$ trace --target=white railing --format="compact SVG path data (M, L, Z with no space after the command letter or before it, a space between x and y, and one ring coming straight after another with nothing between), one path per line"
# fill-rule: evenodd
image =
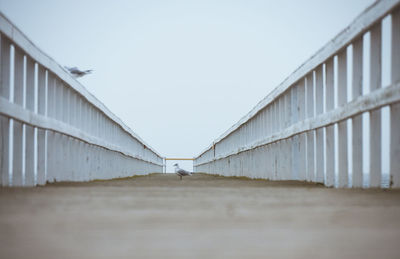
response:
M258 104L244 117L215 141L194 160L195 171L230 176L244 176L277 180L303 180L323 183L327 186L346 187L382 187L382 157L389 156L390 186L400 188L400 9L398 0L377 1L366 10L349 26L299 68ZM389 29L386 43L382 34L383 20ZM382 86L382 75L387 72L390 76L390 83ZM384 146L382 140L386 132L390 135L390 145ZM388 115L390 122L385 126L382 122L383 115ZM387 67L382 63L383 59L390 62ZM369 152L369 156L366 160L363 152ZM369 138L362 137L368 132Z
M0 12L0 168L1 172L0 183L4 186L31 186L56 181L86 181L94 179L107 179L156 172L162 172L163 158L142 140L118 118L113 114L66 71L52 59L41 51L18 29Z

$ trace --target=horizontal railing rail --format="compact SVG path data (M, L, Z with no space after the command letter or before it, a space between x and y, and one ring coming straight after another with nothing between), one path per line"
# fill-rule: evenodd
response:
M315 130L329 126L369 111L375 109L390 105L395 103L400 102L400 84L398 81L396 84L377 90L369 95L365 96L361 96L347 104L347 106L339 108L323 114L321 114L314 118L301 121L275 134L273 134L260 141L257 141L246 146L240 147L236 150L224 154L216 155L213 160L224 158L230 156L278 141L283 139L287 139L294 136L308 131ZM206 161L201 163L196 163L197 166L208 163L210 161Z
M22 108L21 106L11 103L3 97L0 97L0 114L18 121L31 126L45 130L51 130L63 134L63 135L72 137L78 140L83 141L89 144L94 145L110 150L115 151L128 156L151 163L158 165L161 163L149 160L142 157L118 146L91 135L79 129L68 124L30 111Z
M1 158L0 162L1 176L0 181L3 186L30 186L55 181L86 181L94 179L106 179L155 172L162 172L164 158L147 144L91 94L63 68L38 48L0 12L0 137Z
M363 186L378 187L382 185L382 157L386 152L390 157L390 186L400 187L399 138L400 133L399 117L400 39L399 0L376 1L368 8L349 26L302 65L281 84L253 108L250 112L207 147L194 161L195 170L226 175L241 175L260 178L294 180L305 180L325 183L328 186L346 187L350 186L359 187ZM390 109L390 131L390 146L387 151L382 149L382 113ZM391 71L390 83L382 86L382 72ZM385 42L382 34L383 19L391 30ZM370 146L368 159L363 158L363 151L367 146L367 141ZM390 68L383 69L383 59L391 61ZM363 132L370 132L368 141L363 140ZM369 164L369 174L365 173L364 167ZM369 175L369 182L365 185L366 175ZM369 120L368 128L363 124Z

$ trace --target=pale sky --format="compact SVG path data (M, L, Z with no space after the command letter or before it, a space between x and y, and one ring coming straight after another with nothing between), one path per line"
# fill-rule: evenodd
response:
M189 1L155 1L151 0L135 1L102 1L0 0L0 10L30 38L37 46L63 66L76 66L83 69L95 69L94 73L79 80L82 84L151 146L164 156L195 157L215 139L235 123L298 67L343 29L374 0L306 0L254 1L250 0L226 1L209 0ZM190 164L182 163L186 168L190 169Z

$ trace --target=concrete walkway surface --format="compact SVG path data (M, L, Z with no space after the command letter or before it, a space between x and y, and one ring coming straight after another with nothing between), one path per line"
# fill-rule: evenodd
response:
M327 188L320 185L291 182L274 182L196 174L181 181L175 174L153 174L151 175L115 180L84 183L58 183L36 188L0 188L0 258L170 258L400 258L400 190L356 190Z

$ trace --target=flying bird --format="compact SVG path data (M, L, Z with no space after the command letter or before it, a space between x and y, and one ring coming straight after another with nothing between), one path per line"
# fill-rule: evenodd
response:
M180 180L182 180L182 177L185 176L189 175L190 176L191 174L192 173L183 169L179 168L179 166L177 163L173 165L175 168L175 172L179 177L180 175Z
M71 74L77 78L80 77L84 76L91 73L94 70L81 70L76 67L69 67L65 66L65 67Z

